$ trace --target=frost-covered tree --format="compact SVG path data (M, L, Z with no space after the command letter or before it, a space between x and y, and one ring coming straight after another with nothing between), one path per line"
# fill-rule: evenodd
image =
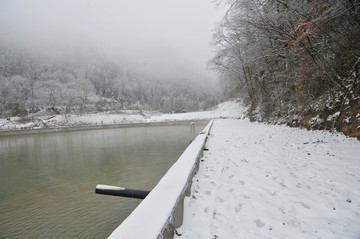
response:
M113 110L119 112L126 109L138 109L157 110L165 112L170 112L190 110L199 110L201 105L212 93L207 86L184 83L182 78L165 79L149 77L125 70L116 63L94 53L92 59L71 55L71 59L66 57L60 59L52 57L31 54L24 49L8 48L2 46L0 41L0 99L1 107L0 112L2 117L14 115L24 115L28 113L35 113L42 110L59 113L68 113L74 111L84 112L88 108L94 110L95 106L99 110ZM175 99L177 110L174 106Z
M360 9L360 2L352 0L329 1L321 0L304 1L288 0L273 0L261 1L239 0L230 0L226 2L228 10L214 37L217 50L217 55L212 59L211 66L218 71L223 81L225 94L229 96L239 95L245 98L245 102L249 104L251 108L265 117L286 115L310 109L314 103L325 96L336 98L340 95L341 101L345 102L350 95L354 98L359 95L360 27L359 23Z

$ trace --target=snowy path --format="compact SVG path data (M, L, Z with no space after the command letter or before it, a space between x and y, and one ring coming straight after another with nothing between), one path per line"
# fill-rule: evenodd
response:
M353 138L347 138L340 134L318 131L309 131L293 128L253 123L246 120L215 120L206 148L210 149L204 152L197 175L193 179L191 196L185 199L184 208L184 222L182 227L176 231L182 235L174 238L204 238L208 239L219 238L328 238L360 238L360 142Z

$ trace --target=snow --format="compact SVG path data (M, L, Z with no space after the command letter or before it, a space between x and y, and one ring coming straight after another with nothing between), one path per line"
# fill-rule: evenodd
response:
M184 222L174 236L179 239L194 238L332 238L360 238L360 142L354 138L349 138L339 133L332 133L325 131L310 131L278 125L270 125L249 122L244 116L245 110L240 101L229 101L209 111L178 114L156 114L149 112L124 112L120 114L104 113L77 115L40 116L35 122L22 122L20 118L0 119L0 130L12 130L25 128L63 127L102 124L111 124L206 119L216 118L205 147L204 155L201 159L198 173L194 176L190 196L184 199ZM200 134L147 197L113 233L109 238L155 238L166 223L172 223L171 215L188 182L188 177L194 168L196 157L200 152L206 134ZM338 112L326 120L338 117ZM314 122L319 119L313 118Z
M337 112L332 115L329 115L327 119L327 121L332 121L334 119L338 118L340 114L340 112Z
M247 120L219 119L214 122L204 153L198 172L194 177L190 197L185 197L184 208L184 221L182 225L174 236L179 239L194 238L338 238L360 238L360 142L354 138L348 138L338 133L332 133L324 131L310 131L283 126L252 123Z
M309 124L312 125L316 123L316 124L320 124L323 123L323 118L322 120L318 114L317 116L310 119Z
M96 189L107 190L112 190L117 191L126 190L125 188L116 186L109 185L105 185L99 184L96 186Z
M151 117L148 121L150 122L155 121L180 120L191 120L196 119L200 120L204 119L225 118L244 118L245 116L245 109L242 105L240 101L232 100L234 101L230 101L219 104L215 109L208 111L177 114L167 114L156 116Z
M212 110L200 112L194 112L178 114L156 114L153 112L142 112L141 114L137 111L123 111L120 113L111 113L109 112L93 113L79 115L75 114L61 115L51 115L35 117L35 120L30 122L22 122L21 117L11 117L9 120L5 119L0 119L0 130L31 129L65 127L74 127L78 126L119 124L126 123L157 122L183 120L200 120L217 118L221 117L232 118L243 118L245 110L240 101L233 101L225 102L220 104Z
M15 125L17 129L27 129L31 128L35 129L49 127L47 128L66 127L71 127L92 125L111 124L131 123L140 122L146 122L146 116L145 116L131 112L132 113L123 113L117 114L106 112L104 113L95 113L79 115L74 114L64 115L58 115L42 116L38 117L32 122L21 123L21 117L13 117L8 120L4 119L0 119L0 130L14 129Z
M349 124L351 117L348 116L344 118L343 122L345 122L345 123Z
M202 151L212 123L212 120L203 131L195 139L184 152L176 162L143 201L110 236L109 238L157 238L161 233L164 227L168 223L172 224L174 219L170 217L175 209L181 197L185 192L191 179L191 176L195 169L196 163Z

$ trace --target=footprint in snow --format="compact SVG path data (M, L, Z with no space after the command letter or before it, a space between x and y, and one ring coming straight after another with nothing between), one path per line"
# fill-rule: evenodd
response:
M206 191L205 194L207 195L211 195L211 191Z
M257 227L261 228L266 225L259 219L257 219L253 221L255 222Z
M204 211L205 214L208 214L209 209L207 208L205 208Z
M235 208L235 212L238 212L242 210L242 208L243 204L238 204Z
M311 207L305 203L303 202L296 202L299 204L303 207L307 209L310 209Z
M247 182L241 180L239 181L241 185L245 185L246 183Z
M287 187L284 182L283 179L279 184L283 187Z
M218 197L217 200L218 202L223 203L224 201L224 199L220 197Z
M271 196L277 196L279 192L275 191L269 194L273 195Z

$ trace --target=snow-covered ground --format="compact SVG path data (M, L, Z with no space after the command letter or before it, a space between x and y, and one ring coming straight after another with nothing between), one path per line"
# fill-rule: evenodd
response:
M193 179L191 196L185 199L184 208L184 221L182 227L177 230L175 237L179 239L192 238L212 238L305 238L360 238L360 142L354 138L350 138L338 133L334 134L323 131L310 131L283 126L252 123L246 120L219 119L214 122L198 172Z
M23 118L17 117L12 117L9 119L0 119L0 130L11 130L28 129L35 128L33 129L49 127L47 128L64 127L72 127L90 125L131 123L148 122L155 122L181 120L200 120L224 117L231 118L239 118L243 117L244 108L240 101L236 101L234 100L220 104L212 110L208 111L177 114L157 114L150 112L144 112L141 114L135 111L124 111L118 114L106 112L107 113L99 113L76 115L77 114L59 115L51 115L34 117L32 121L30 117L27 118L31 121L24 122Z
M245 108L242 106L241 101L237 101L235 100L233 101L225 102L220 104L212 110L211 111L197 112L186 113L178 114L167 114L155 116L152 116L148 121L157 121L178 120L190 120L197 119L201 120L204 119L227 118L244 118L245 116Z

